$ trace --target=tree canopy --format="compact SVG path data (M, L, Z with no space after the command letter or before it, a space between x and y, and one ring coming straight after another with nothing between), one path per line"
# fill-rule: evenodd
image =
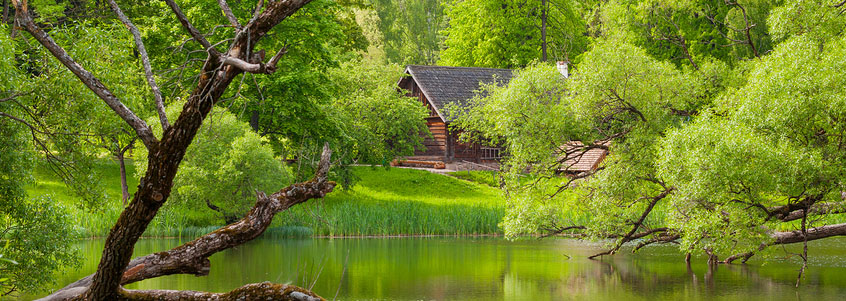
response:
M607 251L593 256L613 254L625 243L635 243L635 250L653 243L678 242L683 252L706 252L714 263L745 260L772 245L796 243L846 234L838 214L844 212L844 111L841 71L843 60L842 17L836 4L809 1L760 2L674 1L666 3L610 1L600 8L602 33L580 57L572 75L565 79L547 64L534 64L515 72L515 77L506 87L487 86L485 96L472 100L469 109L458 115L456 126L464 130L463 138L499 141L506 149L504 186L508 195L508 213L502 225L509 236L539 231L549 234L576 232L597 239L615 238ZM596 170L567 177L559 176L590 149L606 149L609 155ZM798 256L807 261L807 247Z

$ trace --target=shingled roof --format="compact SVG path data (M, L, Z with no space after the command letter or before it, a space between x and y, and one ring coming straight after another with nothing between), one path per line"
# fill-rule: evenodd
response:
M590 149L583 153L575 150L582 149L583 145L580 141L570 141L563 146L569 152L574 152L575 158L567 158L559 170L561 172L566 172L576 174L586 172L594 171L604 159L608 153L607 149L597 148Z
M419 65L408 65L406 71L417 83L423 93L435 109L439 116L445 121L451 121L445 111L445 106L451 102L462 106L468 100L473 98L481 87L480 83L490 84L496 80L497 84L501 85L510 81L514 70L508 69L465 67L427 66Z

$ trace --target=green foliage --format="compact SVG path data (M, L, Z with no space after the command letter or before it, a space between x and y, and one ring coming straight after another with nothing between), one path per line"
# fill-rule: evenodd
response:
M684 245L693 245L695 239L702 236L723 237L714 249L727 249L729 243L746 242L746 250L755 250L759 244L769 239L757 225L763 224L777 228L779 223L763 220L768 217L759 207L786 205L810 198L818 202L836 204L842 201L840 193L843 189L842 177L846 173L841 133L846 126L843 96L845 92L839 83L846 79L839 70L845 67L841 58L846 52L842 39L834 39L822 53L811 36L799 36L779 44L773 52L750 71L748 83L735 93L727 94L721 103L725 116L703 115L693 124L670 134L663 148L661 172L679 188L675 204L679 214L674 225L689 235ZM814 216L812 226L819 226L829 223ZM708 212L727 212L724 217Z
M292 182L280 159L274 157L273 152L264 140L251 130L248 124L237 120L237 117L224 109L217 108L212 111L187 150L174 181L174 185L167 206L184 208L194 212L189 218L188 224L203 223L209 224L209 217L214 216L207 206L206 201L221 208L224 216L231 215L242 217L256 201L255 191L262 191L271 193ZM135 161L137 171L147 171L146 151L142 150ZM168 114L174 117L183 106L174 104L168 107ZM161 131L160 125L156 123L156 119L151 119L148 123L153 124L156 131Z
M755 251L772 241L772 231L798 228L798 222L783 222L770 211L779 206L816 206L843 210L842 179L846 175L843 136L846 117L842 72L846 41L835 32L843 31L838 9L812 1L761 2L744 0L736 4L719 1L612 1L602 7L602 36L579 59L572 77L562 80L551 66L533 65L518 71L507 87L486 86L484 96L473 100L467 112L459 112L456 124L473 140L498 142L506 147L507 212L502 225L507 236L540 231L557 232L569 225L587 225L586 234L595 238L617 237L619 243L625 234L667 228L663 235L644 235L644 242L678 236L683 251L707 249L724 255ZM573 139L590 146L607 146L610 152L598 171L584 180L568 179L555 174L568 154L562 144ZM840 222L842 218L825 215L824 210L810 215L808 228ZM742 43L729 48L710 47L737 40ZM743 60L757 56L748 42L751 38L761 59ZM520 178L526 170L534 176L530 182ZM734 30L750 26L749 34ZM764 20L769 20L769 29L760 28ZM677 63L680 56L688 63Z
M438 61L441 39L439 33L446 25L444 17L444 2L437 0L373 0L371 6L378 20L375 20L379 45L383 48L387 61L391 63L404 64L419 64L432 65Z
M234 111L247 113L238 115L245 121L249 121L254 131L269 140L277 154L293 159L299 153L311 149L310 145L321 145L325 141L335 137L338 126L337 122L327 109L332 103L336 95L332 83L331 70L339 67L340 63L357 57L356 51L367 49L368 44L361 29L355 22L352 9L334 1L321 0L311 2L273 29L269 39L263 39L257 48L266 51L268 57L283 47L287 47L287 52L278 63L279 71L274 76L258 77L247 74L236 80L242 82L231 94L223 96L235 98ZM220 16L213 21L197 15L204 27L209 28L216 24L228 23ZM198 14L204 6L214 6L206 11L220 11L216 2L197 1ZM250 10L245 1L243 12ZM171 62L177 66L182 62Z
M846 16L843 15L843 8L834 8L834 1L816 0L785 0L783 5L774 9L767 20L767 24L771 33L776 41L783 41L788 39L793 36L805 36L809 39L814 40L821 43L829 39L841 36L844 29L846 29Z
M78 264L79 259L75 249L71 248L74 236L68 222L69 218L65 208L46 197L30 199L25 199L22 195L14 199L7 195L3 195L0 205L0 245L0 255L7 260L0 261L0 292L4 295L17 291L24 292L30 292L42 290L44 285L53 282L52 273Z
M25 40L29 36L20 36L16 41L8 41L13 50L4 53L16 62L16 68L25 78L18 78L13 91L20 94L12 103L19 109L14 115L37 127L35 146L40 149L46 160L65 183L74 189L81 202L75 205L95 212L105 200L103 186L95 172L94 160L105 152L112 156L135 139L135 132L92 92L79 82L78 78L43 49L29 48L38 42ZM76 61L97 76L104 84L121 97L121 102L142 117L151 116L154 111L152 98L141 73L141 65L133 53L131 38L123 26L115 23L87 24L75 24L54 28L51 32L52 38L65 48Z
M32 142L26 139L24 127L7 118L1 118L0 123L0 179L0 258L0 294L5 295L18 291L29 292L40 290L44 284L51 283L50 274L54 271L76 264L78 259L75 250L70 248L72 235L65 209L48 198L29 199L22 186L32 180L31 173L33 153L27 147Z
M331 77L337 88L336 97L329 111L333 112L338 120L340 153L348 162L353 160L363 163L380 164L385 165L397 156L413 154L414 148L421 147L423 138L419 133L428 132L424 120L428 113L416 100L405 96L405 92L396 90L396 81L404 75L401 67L394 64L381 64L370 59L362 59L343 63L340 68L332 70Z
M0 260L0 296L18 292L30 292L38 290L53 280L50 276L52 272L77 263L76 252L70 248L71 230L64 208L48 198L41 197L30 199L23 187L32 181L33 160L37 154L31 147L33 142L28 133L29 129L23 124L5 116L0 119ZM26 78L19 71L13 58L16 46L5 36L0 36L0 97L9 97L21 92L21 81ZM0 113L12 115L25 114L25 108L12 98L0 102Z
M704 60L716 59L732 65L738 61L754 57L756 50L759 56L772 49L772 41L765 25L770 11L779 2L754 0L729 2L721 0L631 1L610 1L604 5L601 12L604 36L638 46L657 59L671 61L680 66L696 67ZM745 34L748 26L749 36Z
M632 220L637 220L650 201L647 197L662 192L661 179L655 177L656 144L669 129L681 126L690 119L690 115L709 106L711 101L706 92L723 86L727 78L724 66L718 62L708 63L701 72L682 72L669 62L657 61L638 47L598 40L591 50L582 55L577 71L565 81L551 65L534 65L518 71L507 87L488 87L487 97L474 100L468 112L459 115L456 124L469 133L480 133L482 137L502 143L507 151L505 179L509 193L507 213L502 225L509 236L546 230L552 231L563 226L590 224L589 234L600 239L623 231ZM579 181L579 188L566 189L567 179L556 176L557 170L566 168L562 161L568 155L564 146L569 141L580 141L586 145L607 145L612 152L603 164L603 170L586 181ZM661 225L663 219L657 213L645 222L651 225ZM527 169L533 176L527 179L520 175ZM602 212L590 216L584 212Z
M583 130L573 114L574 110L568 99L562 76L552 65L536 63L515 72L513 79L506 87L491 85L485 87L487 97L473 98L464 109L450 105L449 110L456 119L452 126L465 130L462 139L494 144L503 144L507 150L508 162L518 171L528 164L535 163L545 164L558 159L553 152L561 146L560 142L578 138L578 133Z
M548 16L546 24L546 44L550 61L574 58L586 49L588 41L584 34L587 29L581 13L589 4L568 0L543 0L524 1L502 0L465 0L453 2L447 9L448 26L443 33L446 37L445 48L441 53L440 64L452 66L464 66L505 68L526 66L532 61L542 59L543 40L541 33L542 24L541 17L545 11Z

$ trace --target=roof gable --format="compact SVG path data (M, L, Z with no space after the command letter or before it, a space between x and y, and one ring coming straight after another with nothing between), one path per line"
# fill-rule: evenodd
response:
M451 121L445 111L446 104L453 103L462 106L475 96L483 83L487 84L495 81L500 85L511 81L513 70L509 69L434 66L408 65L405 72L409 73L441 118L445 121Z

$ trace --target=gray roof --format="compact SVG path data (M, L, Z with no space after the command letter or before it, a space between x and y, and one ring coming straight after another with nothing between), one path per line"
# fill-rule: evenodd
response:
M496 80L497 84L501 85L511 80L513 69L502 69L466 67L427 66L419 65L408 65L405 72L410 74L426 97L434 107L436 111L444 121L451 121L444 107L449 103L456 103L460 106L467 103L465 102L474 97L481 86L480 83L490 83Z

